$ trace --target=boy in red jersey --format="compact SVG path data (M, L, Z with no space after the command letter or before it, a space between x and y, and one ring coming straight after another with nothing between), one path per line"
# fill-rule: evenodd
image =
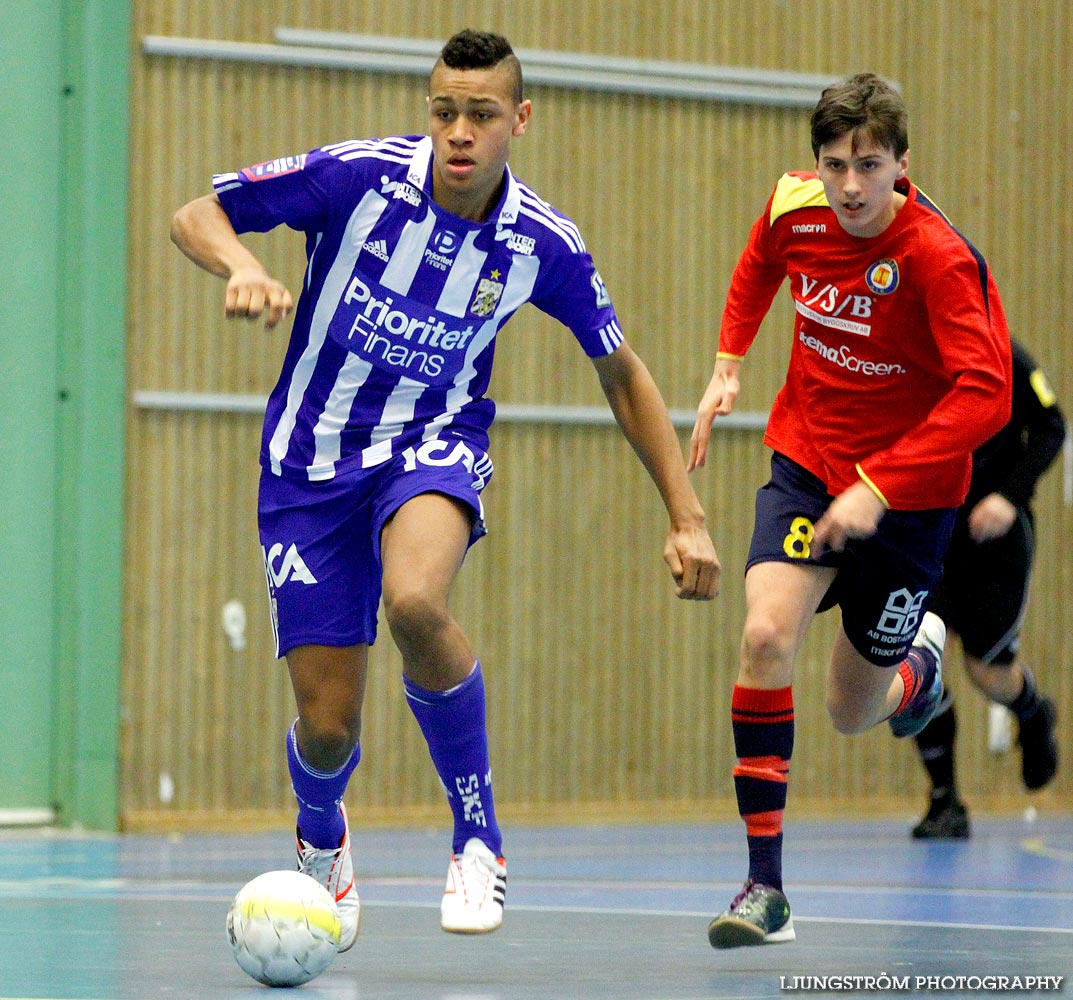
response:
M873 74L862 74L824 90L810 121L816 173L787 173L780 179L733 273L721 326L715 371L700 404L691 442L689 469L704 465L713 418L730 413L739 392L739 368L779 287L788 278L797 316L787 378L773 405L764 442L773 449L771 480L757 494L755 526L745 576L747 610L731 712L736 755L735 790L747 833L750 873L742 891L708 929L715 948L794 940L790 908L782 889L782 821L793 738L792 672L795 655L813 615L838 603L843 614L827 677L826 704L837 731L852 735L888 719L896 736L914 735L928 723L942 693L941 660L946 626L926 608L939 579L957 508L968 493L972 452L1009 419L1011 370L1009 333L995 284L984 259L908 179L907 111L899 92Z

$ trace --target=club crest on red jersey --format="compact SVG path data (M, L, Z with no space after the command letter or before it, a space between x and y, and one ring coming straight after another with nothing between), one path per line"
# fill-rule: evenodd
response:
M900 274L897 262L892 259L882 259L870 266L865 275L865 279L869 289L878 295L886 295L895 291L899 284Z

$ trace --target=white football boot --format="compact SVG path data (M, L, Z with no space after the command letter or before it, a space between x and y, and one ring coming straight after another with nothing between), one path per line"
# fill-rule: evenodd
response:
M445 932L479 934L496 930L502 925L506 885L506 864L504 858L498 857L478 838L472 838L465 844L462 854L454 854L451 859L446 886L441 906L441 925Z
M333 849L318 849L302 840L300 831L297 832L297 846L298 870L311 877L324 886L337 904L341 925L339 952L345 952L353 946L359 931L361 910L354 877L350 835L345 807L340 805L345 828L339 848Z

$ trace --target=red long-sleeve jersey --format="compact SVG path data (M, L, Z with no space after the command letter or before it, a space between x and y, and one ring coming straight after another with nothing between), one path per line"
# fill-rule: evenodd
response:
M958 506L964 501L971 479L971 453L1009 420L1012 376L1009 332L996 285L983 257L908 179L897 184L907 199L888 228L875 238L854 237L842 229L815 173L794 173L781 177L733 273L720 331L719 354L744 358L781 283L788 277L797 316L787 378L772 407L765 442L820 477L834 496L863 478L892 509L915 510Z

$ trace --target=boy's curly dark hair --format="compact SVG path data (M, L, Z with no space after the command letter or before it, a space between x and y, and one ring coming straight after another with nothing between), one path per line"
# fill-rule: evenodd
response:
M506 38L496 33L464 29L451 37L442 48L438 61L452 69L461 70L485 69L504 64L514 78L513 95L516 103L521 103L523 91L521 66L510 44Z

